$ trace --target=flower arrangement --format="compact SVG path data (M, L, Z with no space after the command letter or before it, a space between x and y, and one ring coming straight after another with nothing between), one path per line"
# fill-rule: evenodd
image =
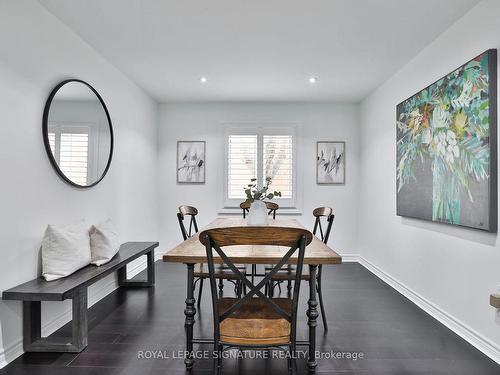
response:
M250 204L256 201L262 201L267 199L269 200L274 198L275 196L280 197L282 195L280 191L275 191L269 194L268 191L272 181L272 177L266 177L266 181L264 186L260 189L258 189L257 184L257 178L251 178L251 183L244 187L246 196L247 198L245 202Z
M405 185L417 181L413 170L417 166L431 165L432 179L432 220L458 224L460 216L461 192L465 192L472 203L474 198L471 189L472 183L479 183L489 178L490 170L489 127L488 54L486 53L466 64L399 105L397 122L398 134L397 150L398 156L397 174L398 194Z

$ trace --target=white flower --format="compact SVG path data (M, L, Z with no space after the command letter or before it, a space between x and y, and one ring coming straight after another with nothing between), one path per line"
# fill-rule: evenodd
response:
M459 157L459 148L457 142L455 133L449 130L447 131L441 131L434 137L434 141L436 145L436 150L438 155L445 159L449 164L453 163L454 159Z
M434 129L441 128L448 128L450 120L450 116L449 112L442 110L442 109L439 105L434 108L431 121L431 125Z
M423 131L422 136L422 143L425 144L429 144L431 140L432 136L431 137L431 132L429 128L427 128Z
M469 81L465 81L460 96L456 98L451 100L451 104L455 109L460 108L467 107L474 96L472 93L473 83Z

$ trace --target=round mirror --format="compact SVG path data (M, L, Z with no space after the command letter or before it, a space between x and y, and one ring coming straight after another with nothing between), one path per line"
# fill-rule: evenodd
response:
M113 150L113 131L110 116L103 100L94 88L84 81L74 79L64 81L57 85L50 94L45 107L43 119L43 135L45 147L50 160L57 173L68 183L76 187L85 188L93 186L102 180L109 168L111 162Z

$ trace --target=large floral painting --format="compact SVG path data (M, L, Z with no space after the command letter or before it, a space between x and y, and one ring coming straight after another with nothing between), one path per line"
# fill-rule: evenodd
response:
M496 108L496 50L488 50L403 102L397 106L397 209L398 215L475 228L495 232L497 228Z

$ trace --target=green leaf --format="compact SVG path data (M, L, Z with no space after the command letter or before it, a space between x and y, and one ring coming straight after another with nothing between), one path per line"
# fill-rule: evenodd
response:
M273 199L274 195L275 194L270 193L267 195L267 199Z

